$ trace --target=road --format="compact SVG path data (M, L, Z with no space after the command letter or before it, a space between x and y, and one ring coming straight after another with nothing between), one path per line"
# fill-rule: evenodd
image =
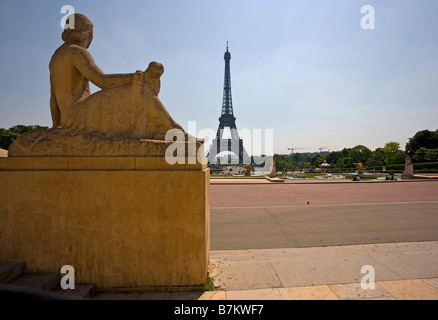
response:
M312 247L381 243L425 241L438 240L438 181L404 182L372 183L278 184L211 185L211 250L258 249Z

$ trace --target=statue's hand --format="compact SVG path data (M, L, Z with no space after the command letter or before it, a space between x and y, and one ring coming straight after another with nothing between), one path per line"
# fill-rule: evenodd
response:
M139 83L137 84L143 83L144 76L144 72L142 71L136 71L133 75L133 83Z

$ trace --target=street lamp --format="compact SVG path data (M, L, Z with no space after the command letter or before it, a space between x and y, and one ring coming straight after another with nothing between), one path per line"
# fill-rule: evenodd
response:
M375 173L376 172L376 168L375 161L376 156L374 153L373 158L374 172Z

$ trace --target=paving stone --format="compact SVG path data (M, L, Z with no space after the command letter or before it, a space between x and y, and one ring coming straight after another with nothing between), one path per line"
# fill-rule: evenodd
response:
M400 279L400 277L384 266L378 263L367 255L348 255L344 256L340 255L338 256L312 257L306 257L302 258L298 257L290 261L274 261L272 264L280 280L284 287L297 287L317 285L352 283L360 283L364 274L361 274L361 268L365 265L372 264L375 269L376 280L389 280Z
M209 292L204 292L204 294L198 299L201 300L227 300L226 292L224 291L207 291Z
M364 299L379 299L394 298L388 292L379 286L380 285L375 284L375 289L371 289L363 290L360 283L354 283L352 284L347 284L329 285L329 287L341 300Z
M170 296L170 300L197 300L202 296L203 292L172 292Z
M228 291L227 290L226 297L227 295L227 300L282 300L282 297L280 293L277 288L271 288L269 289L244 290Z
M218 262L217 270L217 274L214 276L213 281L214 286L226 291L233 290L260 289L267 288L274 288L281 287L282 285L271 263L263 261L242 262L236 261L226 261L222 262Z
M435 250L428 252L412 252L408 253L398 252L388 252L380 254L374 254L373 259L393 270L392 271L405 279L419 279L427 277L438 277L438 268L436 267L438 264L438 252L435 247ZM390 280L389 278L384 280Z
M399 280L397 281L386 281L378 282L376 283L388 292L398 300L438 300L438 290L430 285L424 281L420 280Z
M283 300L339 300L339 298L329 287L325 285L326 286L311 286L307 287L287 288L280 288L279 291L281 295Z
M423 279L423 281L424 281L435 288L437 288L438 290L438 278L433 278L429 279Z

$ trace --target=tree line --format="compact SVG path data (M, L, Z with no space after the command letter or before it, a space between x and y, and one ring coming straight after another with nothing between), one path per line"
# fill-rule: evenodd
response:
M358 145L352 148L345 148L340 151L335 151L327 153L305 154L296 153L289 155L284 155L274 154L275 163L278 170L294 170L313 169L317 168L325 162L331 165L332 170L347 170L356 168L355 163L362 163L368 170L379 169L383 167L400 167L405 164L406 155L409 155L414 163L434 162L438 162L438 128L436 131L424 130L417 132L407 143L403 152L399 142L389 142L373 151L363 145Z
M305 154L297 153L289 155L283 155L275 154L276 166L278 170L292 170L313 169L317 168L325 162L331 165L333 170L351 169L355 169L355 163L363 163L368 169L379 168L386 166L401 165L405 163L405 158L408 154L414 163L433 162L438 162L438 130L432 131L426 129L418 132L408 141L405 147L405 151L401 150L401 145L397 142L388 142L384 146L373 151L363 145L358 145L352 148L345 148L340 151L335 151L328 153ZM0 128L0 148L7 150L12 143L22 134L28 132L48 130L48 127L37 125L17 125L8 129Z
M27 125L29 126L21 125L17 125L8 129L2 128L0 128L0 148L7 150L8 150L10 145L22 134L27 132L40 131L46 130L49 128L47 127L36 125Z

